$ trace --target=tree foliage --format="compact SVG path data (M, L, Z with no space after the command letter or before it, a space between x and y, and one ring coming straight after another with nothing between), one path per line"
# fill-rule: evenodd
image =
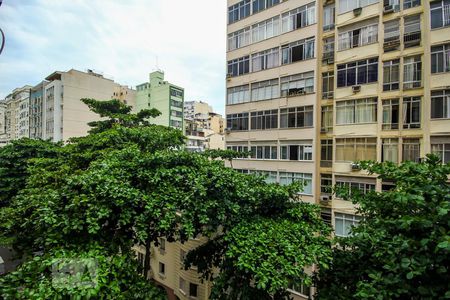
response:
M442 165L438 157L430 155L421 163L405 162L399 167L391 163L379 163L363 162L362 167L372 173L376 173L384 181L391 181L395 183L395 188L384 192L361 195L352 200L359 205L359 212L364 218L354 230L351 237L337 239L337 244L333 251L333 260L331 266L318 274L318 299L450 299L450 238L449 234L450 218L450 187L448 180L450 173L450 164Z
M251 176L239 173L225 166L223 161L214 159L219 157L229 159L236 157L237 153L217 152L204 155L183 151L184 138L181 131L171 128L149 124L147 117L158 115L156 111L144 111L133 115L128 107L116 100L101 102L84 98L86 105L106 119L91 124L93 128L88 136L73 139L57 151L57 155L48 155L35 159L27 167L28 173L25 185L11 198L7 212L2 215L0 222L6 222L1 234L11 238L14 249L31 257L35 251L44 251L44 266L48 266L46 261L65 254L57 251L72 251L68 255L94 256L100 260L107 257L118 257L128 262L134 255L131 249L134 244L145 245L148 251L151 243L157 243L160 236L172 241L185 242L200 235L210 239L205 245L190 252L185 267L195 263L203 277L215 281L212 299L256 299L255 294L262 299L273 297L283 299L287 297L286 288L290 280L309 280L304 270L315 262L325 268L331 253L328 237L329 228L322 223L317 207L296 200L301 185L282 186L275 184L267 184L261 176ZM9 296L8 287L18 285L31 292L38 289L55 293L41 275L46 272L30 261L4 281L3 293ZM112 274L120 279L130 273L130 265L124 263L123 274ZM119 289L111 281L104 293ZM102 257L96 248L86 249L85 245L96 245L101 248ZM145 267L149 268L149 251L146 252ZM39 282L28 284L30 278ZM219 270L218 276L213 270Z

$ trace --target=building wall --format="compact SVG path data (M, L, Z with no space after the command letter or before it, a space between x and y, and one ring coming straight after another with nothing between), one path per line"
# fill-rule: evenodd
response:
M144 83L137 86L136 103L136 110L139 111L143 109L149 109L154 108L161 112L161 115L150 120L153 124L166 126L170 126L184 130L183 119L184 89L168 82L164 80L164 73L161 71L156 71L149 74L149 83Z
M246 172L271 171L269 180L280 179L280 172L299 172L312 174L312 192L302 199L322 205L322 218L334 227L337 235L349 235L344 226L359 223L354 205L332 194L328 187L337 183L365 190L387 188L389 183L384 183L373 176L359 170L355 162L362 157L369 156L378 161L390 160L399 163L409 158L416 160L431 152L440 152L444 161L450 161L450 113L445 105L450 106L450 61L446 53L450 53L450 21L445 13L437 13L431 18L431 5L437 6L442 1L414 1L398 0L398 6L392 1L374 1L369 5L358 9L358 1L344 1L338 0L316 1L288 0L227 25L227 41L230 46L230 34L250 27L250 43L237 49L227 48L227 62L250 55L249 74L235 76L231 74L226 77L227 93L226 111L227 117L226 144L229 149L249 150L253 147L268 145L275 146L278 155L276 159L258 158L240 159L233 162L233 166ZM314 88L312 93L291 97L278 97L266 100L252 101L251 87L258 82L304 72L314 70ZM260 22L283 14L309 3L315 4L316 19L314 24L256 42L252 42L253 34L252 29ZM279 66L252 73L252 56L258 52L282 46L309 37L315 37L314 58L282 66L280 53ZM278 128L258 130L233 130L233 114L278 110ZM281 109L312 104L314 108L312 126L300 129L280 129ZM377 79L368 83L363 80L373 73L361 73L360 83L347 78L338 75L343 74L340 67L374 57L376 64ZM312 159L307 161L280 160L283 145L298 140L310 140L313 148ZM228 103L229 88L247 85L250 91L244 104L241 97L236 105ZM398 60L398 71L388 72L387 62ZM375 99L376 103L363 109L363 99ZM333 72L333 79L329 85L325 85L326 72ZM415 98L420 99L420 111L408 101ZM439 61L434 46L444 45ZM410 57L420 57L420 64L408 64ZM245 2L238 0L228 0L228 7ZM341 10L340 4L355 5L347 11ZM441 65L441 71L432 74L432 66ZM338 79L345 79L346 86L338 87ZM442 26L435 29L430 26L440 20ZM333 6L335 11L325 17L325 13ZM389 110L388 103L394 103L394 108ZM369 32L378 32L369 39ZM436 98L441 91L445 96ZM413 3L415 7L407 7L408 3ZM396 81L398 86L389 86ZM346 42L344 37L352 35ZM331 48L328 39L334 43ZM439 101L445 103L439 107Z
M159 285L165 288L168 295L169 300L176 299L185 300L194 299L205 300L209 299L211 288L210 282L201 282L200 276L195 267L188 270L184 270L183 262L183 256L191 250L202 244L206 240L202 239L194 239L182 244L178 242L169 243L163 238L163 244L161 243L157 246L153 244L151 248L150 266L151 270L148 277L153 280ZM145 248L137 246L133 249L142 255L145 253ZM196 285L197 295L193 297L193 288L191 284ZM162 273L161 263L164 265Z

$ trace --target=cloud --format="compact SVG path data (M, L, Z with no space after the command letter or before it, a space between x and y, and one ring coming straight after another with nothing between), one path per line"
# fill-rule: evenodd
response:
M119 0L5 0L0 10L0 25L7 35L7 43L4 51L0 57L0 98L4 98L13 88L29 84L36 84L53 71L73 68L81 70L93 69L113 78L118 83L134 86L148 80L148 73L158 67L165 71L166 80L185 88L186 100L201 100L209 102L219 112L224 113L225 91L225 79L226 1L216 0L129 0L125 1Z

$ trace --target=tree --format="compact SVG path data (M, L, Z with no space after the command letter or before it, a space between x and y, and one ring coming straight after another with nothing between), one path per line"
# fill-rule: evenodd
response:
M25 139L15 140L5 146L0 148L0 208L8 207L12 198L16 196L19 191L25 187L27 179L30 174L28 168L30 165L30 160L37 158L50 157L55 157L58 155L60 144L55 144L48 141Z
M321 222L318 207L298 201L299 184L284 186L266 183L263 177L245 175L226 167L223 161L212 159L218 157L234 158L236 153L224 152L207 155L183 151L184 138L181 130L149 124L146 118L157 113L145 111L134 115L127 106L117 101L98 102L90 99L82 101L107 119L90 124L93 128L88 136L73 139L63 147L58 156L36 159L30 167L26 186L12 198L9 211L4 217L12 221L3 233L11 237L14 248L31 256L35 250L51 256L54 249L73 249L78 253L86 253L85 245L99 245L104 256L122 256L130 259L135 256L131 249L134 244L146 245L145 272L149 267L150 243L157 243L160 236L170 241L184 242L201 234L209 240L205 246L191 252L185 266L195 263L203 276L216 282L212 298L229 299L251 299L252 295L282 299L287 297L286 288L290 280L310 280L303 270L315 263L325 268L331 253L328 227ZM237 249L241 247L255 250L250 254ZM210 276L215 268L219 268L219 276Z
M74 249L53 249L42 256L37 256L21 265L17 270L0 278L0 288L2 299L21 299L25 300L38 299L127 299L152 300L167 299L161 290L148 282L136 272L137 265L136 261L127 256L119 255L105 255L104 249L97 245L87 245L85 249L78 248Z
M364 217L357 228L353 228L352 236L338 239L333 251L333 260L329 268L318 273L318 299L450 299L450 271L450 239L449 235L450 187L448 180L450 173L450 164L442 165L440 160L435 156L429 155L424 162L418 163L406 162L399 166L389 163L363 162L362 167L372 173L376 173L384 181L393 181L396 187L389 191L369 193L365 196L360 195L353 198L354 203L359 205L359 213Z

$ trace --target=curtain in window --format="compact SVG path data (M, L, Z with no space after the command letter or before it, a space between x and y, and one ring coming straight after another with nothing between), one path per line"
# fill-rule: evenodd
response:
M339 46L339 50L349 49L351 46L351 32L347 32L339 34L339 42L338 40Z

